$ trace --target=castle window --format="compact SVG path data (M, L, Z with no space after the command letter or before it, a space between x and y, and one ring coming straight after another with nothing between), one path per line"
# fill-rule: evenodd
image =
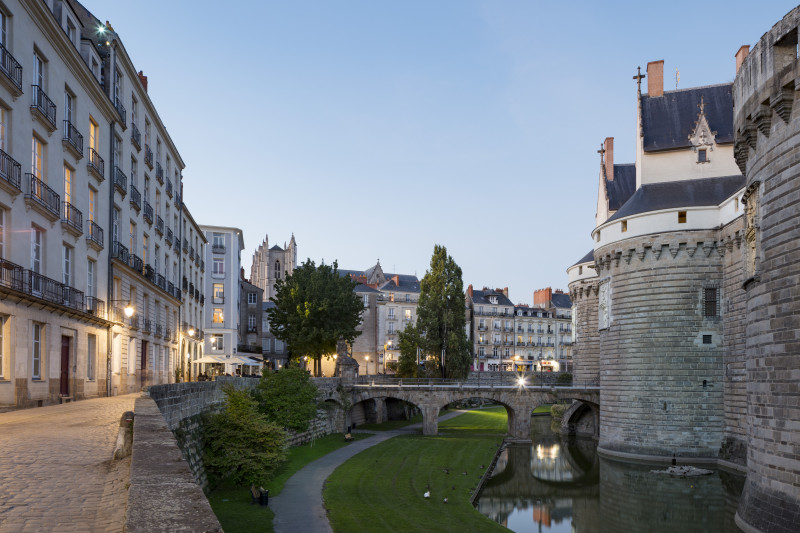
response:
M582 266L579 266L579 270L578 274L581 275L582 273Z
M686 223L687 219L687 212L685 211L679 211L678 214L678 223Z
M623 232L627 232L627 221L622 221L621 224L621 231Z
M712 344L712 335L703 335L702 338L702 343L705 344Z
M600 242L601 236L601 232L598 230L596 234L596 242Z
M716 317L718 309L717 308L717 294L718 290L714 287L708 287L704 289L704 317Z
M708 162L707 155L707 150L705 149L699 149L697 153L698 153L698 158L697 162L699 163L703 163Z

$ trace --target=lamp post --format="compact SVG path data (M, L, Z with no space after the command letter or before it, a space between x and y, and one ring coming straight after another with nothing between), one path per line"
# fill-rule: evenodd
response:
M392 340L390 339L384 347L383 366L383 373L386 374L386 365L387 357L386 353L388 351L386 350L391 351L392 347Z
M126 305L123 308L123 312L126 318L131 318L135 313L135 309L130 300L110 300L111 305L112 304L121 302L125 302Z
M365 355L366 366L365 367L365 375L369 375L369 355Z
M538 355L538 356L540 375L540 386L543 386L543 373L542 362L543 358L541 354Z

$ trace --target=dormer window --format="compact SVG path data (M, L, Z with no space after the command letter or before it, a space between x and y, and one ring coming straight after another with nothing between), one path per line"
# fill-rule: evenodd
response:
M708 162L707 155L707 150L705 149L698 149L697 154L698 154L698 158L697 162L700 163L704 163Z
M489 300L491 304L497 304L497 298L495 296L491 296L490 298L489 296Z

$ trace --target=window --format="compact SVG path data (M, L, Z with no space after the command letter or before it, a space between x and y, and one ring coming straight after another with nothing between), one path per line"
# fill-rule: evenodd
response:
M68 166L64 164L64 200L67 204L71 204L72 184L72 178L73 170ZM69 210L64 214L69 216Z
M275 278L280 280L281 276L280 261L276 261L275 264Z
M136 369L135 365L136 353L136 338L130 337L128 342L127 361L128 370L128 374L134 374Z
M63 250L62 255L63 262L62 265L62 283L65 285L72 286L72 273L73 253L73 249L64 243L62 250Z
M96 261L89 259L87 262L87 288L86 295L89 297L96 297Z
M130 175L131 185L135 186L137 182L138 170L138 164L136 159L132 155L130 163Z
M212 275L223 276L224 274L224 258L218 257L214 257L213 260Z
M2 315L0 315L0 380L4 379L4 333L5 317Z
M138 113L138 102L134 95L132 93L131 115L131 122L134 126L137 121Z
M94 76L94 77L99 79L99 63L98 63L96 58L92 57L91 64L91 71Z
M93 121L95 120L90 119L89 140L89 144L90 148L97 152L99 151L99 129L98 125Z
M411 300L410 294L406 294L405 296L405 300L406 302L410 302Z
M394 323L391 323L391 321L388 325L388 332L389 334L393 334L394 332Z
M595 236L595 238L596 242L600 242L601 238L601 234L600 230L598 230Z
M699 149L698 152L698 163L703 163L708 162L707 155L707 150L705 149Z
M257 302L257 293L248 293L248 304L256 304Z
M114 207L112 214L112 242L117 243L119 240L119 228L120 208Z
M44 61L40 55L38 51L34 50L33 57L33 84L44 90L45 74Z
M221 324L224 322L223 315L223 309L221 308L214 308L213 311L213 316L212 321L217 324Z
M96 206L97 192L93 188L89 187L89 192L88 196L89 198L89 202L88 221L94 221L95 219Z
M9 49L7 38L7 17L4 12L0 11L0 44Z
M389 309L388 307L388 315L389 319L394 319L395 317L395 308L390 307Z
M37 178L41 180L44 174L44 145L41 140L34 136L32 139L32 162L31 173Z
M718 292L717 288L713 287L704 288L704 317L716 317L718 312L717 305L717 300Z
M0 257L6 257L4 246L5 240L4 236L5 220L5 210L0 209Z
M224 246L224 235L221 233L216 233L216 232L212 234L212 243L213 247L217 247Z
M70 41L74 44L76 43L76 28L74 24L71 20L67 19L67 34Z
M224 285L220 283L213 283L213 303L224 303Z
M627 221L622 221L621 224L621 231L623 232L627 232Z
M32 327L32 342L31 346L32 354L32 372L31 377L34 379L41 379L41 370L42 362L41 360L42 348L41 344L43 339L43 331L44 327L42 324L33 322Z
M581 275L582 273L582 266L579 266L579 269L578 274Z
M8 134L7 130L8 124L8 111L4 107L0 106L0 149L4 151L8 151L7 144L7 140Z
M224 349L223 335L212 335L211 338L211 348L220 351Z
M685 211L679 211L678 214L678 223L686 223L687 219L687 212Z
M406 321L411 320L411 309L405 309L404 312L404 317Z
M31 270L36 273L41 273L43 241L43 231L35 226L32 227L31 242ZM38 281L38 277L34 278L39 282Z
M95 335L89 333L87 341L87 379L91 380L95 380L95 371L97 352L97 340Z
M256 322L256 316L252 314L248 316L248 327L251 331L255 331L257 325Z
M702 338L702 343L705 344L712 344L712 335L703 335Z
M136 253L137 234L136 225L133 221L130 222L129 237L129 247L130 253Z
M369 305L369 296L366 294L362 296L363 300L363 303L364 307L368 307Z
M74 96L70 92L70 91L65 89L64 96L64 119L71 124L73 123L74 101Z

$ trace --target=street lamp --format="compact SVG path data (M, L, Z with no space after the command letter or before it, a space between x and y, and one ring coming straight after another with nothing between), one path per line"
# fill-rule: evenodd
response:
M130 300L111 300L110 302L111 304L121 302L126 302L126 304L123 308L123 313L126 318L131 318L135 313L135 309Z
M543 358L541 354L539 354L538 356L540 375L540 386L544 385L543 384L543 373L542 362Z
M365 355L366 366L365 371L365 375L369 375L369 355Z
M392 340L388 340L388 341L384 348L383 365L384 374L386 374L386 365L387 357L386 352L388 351L386 350L391 351L392 347Z

